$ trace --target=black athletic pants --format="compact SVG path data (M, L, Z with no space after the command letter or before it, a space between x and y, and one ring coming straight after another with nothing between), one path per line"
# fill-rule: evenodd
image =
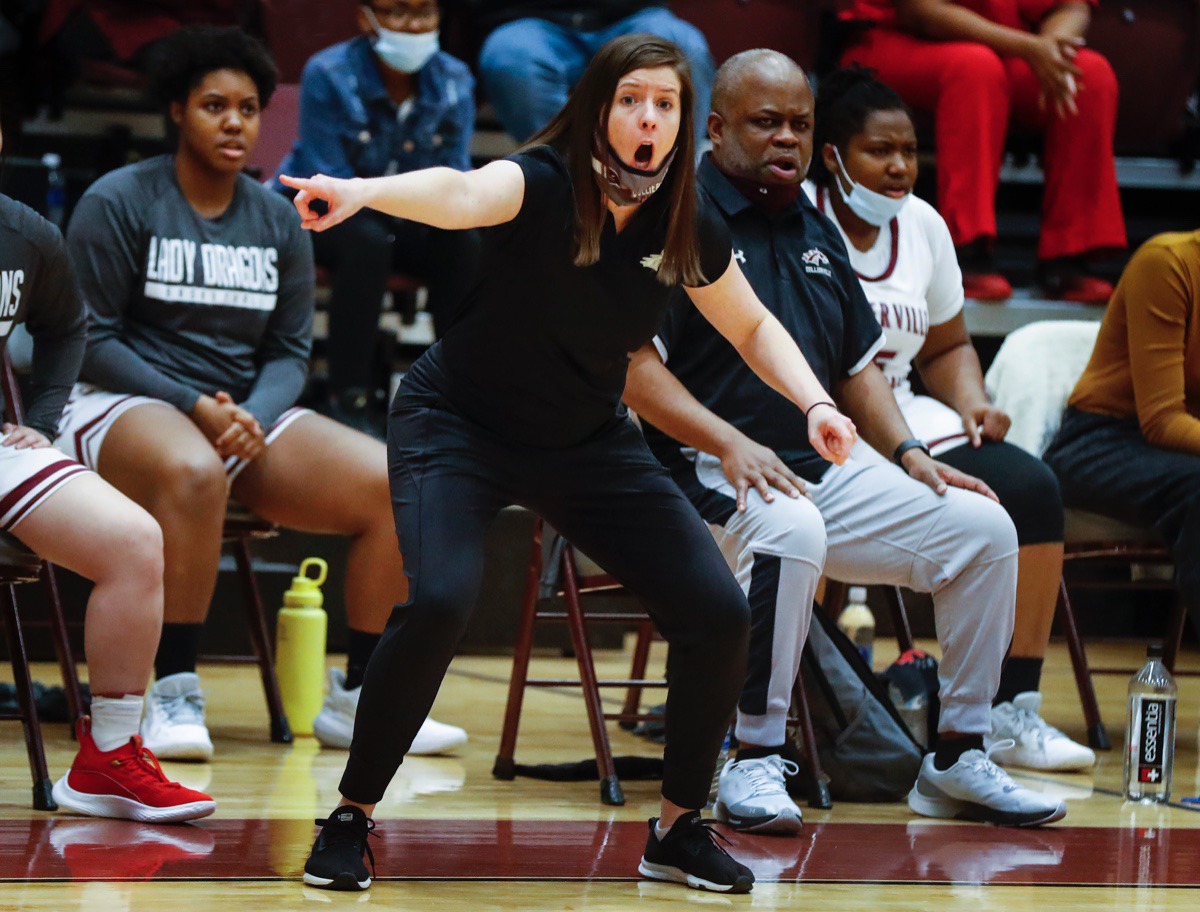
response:
M1010 443L985 440L978 449L966 443L941 453L935 458L949 465L982 480L994 491L1013 522L1020 546L1062 542L1064 535L1064 510L1058 482L1051 468L1040 459Z
M532 509L641 599L670 646L663 796L684 808L702 808L707 801L712 773L745 676L749 625L749 606L704 522L647 448L637 428L624 420L581 445L554 451L526 447L504 440L445 408L434 408L402 388L390 414L388 446L391 490L398 536L410 585L408 602L396 607L367 668L341 794L365 805L379 801L430 710L480 590L486 532L500 509L514 502Z
M439 335L444 332L475 277L480 240L476 231L445 231L375 213L364 212L324 232L314 233L314 254L316 263L331 270L332 280L328 341L329 381L332 394L371 386L374 344L387 283L395 269L425 280L428 290L427 306Z
M1161 533L1173 553L1177 586L1194 623L1200 625L1200 456L1154 447L1145 440L1136 419L1122 419L1067 408L1059 432L1044 457L1059 478L1066 505L1136 525L1151 526Z

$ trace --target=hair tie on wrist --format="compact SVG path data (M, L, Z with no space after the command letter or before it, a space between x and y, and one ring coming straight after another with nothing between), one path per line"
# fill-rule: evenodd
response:
M831 407L838 411L836 404L830 401L823 400L815 403L809 406L804 413L806 420L808 417L810 412L817 407L823 405Z

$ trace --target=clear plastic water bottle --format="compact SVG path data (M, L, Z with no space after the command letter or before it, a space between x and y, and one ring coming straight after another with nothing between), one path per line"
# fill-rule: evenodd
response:
M1151 644L1147 651L1147 662L1131 681L1128 690L1128 714L1124 762L1124 793L1127 800L1145 803L1165 803L1169 801L1172 781L1177 693L1175 681L1162 662L1164 652L1162 644Z
M867 604L867 591L865 587L854 586L849 589L847 604L837 618L837 625L855 645L869 667L872 665L876 623L875 618Z

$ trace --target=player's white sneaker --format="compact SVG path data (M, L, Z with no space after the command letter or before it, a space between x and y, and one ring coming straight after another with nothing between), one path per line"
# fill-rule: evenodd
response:
M1095 763L1095 753L1089 748L1075 742L1062 732L1045 722L1039 714L1043 696L1038 692L1030 691L1018 695L1010 702L999 703L991 709L991 735L985 738L985 746L990 747L1006 740L1013 742L1013 747L995 749L991 755L996 762L1002 765L1049 771L1076 771L1090 769Z
M354 721L362 686L352 689L346 689L344 671L332 667L328 673L328 691L324 705L313 723L314 734L321 745L329 748L348 749L352 740ZM408 753L411 756L443 754L467 743L468 737L466 730L427 718L418 732Z
M144 746L162 760L209 761L214 751L205 718L205 701L197 673L183 672L158 679L145 697L145 712L141 725L141 734Z
M934 765L934 753L925 755L918 778L908 796L909 807L915 812L927 817L969 819L1009 826L1034 826L1059 820L1066 815L1065 803L1020 786L981 750L968 750L948 770L938 771Z
M717 802L714 809L716 816L738 831L760 834L794 835L802 829L802 812L786 791L785 774L795 775L799 771L796 763L776 754L761 758L727 761L719 777Z

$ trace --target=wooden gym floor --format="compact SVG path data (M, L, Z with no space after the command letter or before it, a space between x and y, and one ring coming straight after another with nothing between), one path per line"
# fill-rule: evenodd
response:
M656 782L625 782L626 807L603 807L594 783L498 782L491 775L511 665L508 658L465 657L455 661L435 710L436 718L467 727L472 739L458 757L408 759L378 811L380 841L373 841L381 879L367 894L330 894L302 886L298 876L314 835L312 820L332 808L345 754L322 750L309 738L289 747L269 744L258 675L251 665L202 668L217 756L211 765L167 764L169 774L218 798L218 813L196 825L169 828L30 811L28 773L18 723L0 723L0 910L190 912L374 907L392 910L648 910L687 902L712 908L925 910L1195 909L1200 901L1200 814L1177 804L1161 808L1124 805L1119 795L1126 674L1097 676L1101 708L1117 750L1103 755L1093 774L1021 776L1032 787L1059 792L1069 802L1067 820L1048 828L1022 831L917 818L903 805L836 805L830 812L805 809L806 831L797 839L734 836L733 852L754 868L760 880L750 896L727 897L638 880L635 867L657 799ZM519 763L585 759L592 752L579 691L529 691L517 755ZM1200 677L1181 677L1174 796L1200 793L1196 751ZM1054 644L1044 680L1047 719L1078 738L1084 729L1064 647ZM1094 645L1089 656L1097 667L1140 665L1141 645ZM60 776L74 752L64 725L47 725L51 775ZM654 746L610 726L616 754L654 754ZM535 673L572 674L569 659L535 659ZM601 675L627 668L625 654L600 654ZM879 644L877 668L894 658L894 646ZM37 666L36 678L54 684L55 669ZM1200 657L1190 651L1181 667L1200 671Z

